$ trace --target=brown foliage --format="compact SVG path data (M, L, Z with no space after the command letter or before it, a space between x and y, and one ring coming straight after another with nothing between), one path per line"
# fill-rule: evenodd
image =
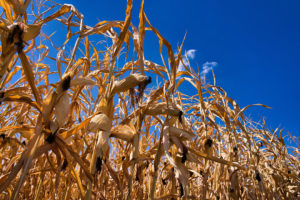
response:
M252 105L241 109L235 101L231 99L223 89L214 85L202 84L200 75L194 72L190 66L184 66L185 70L178 72L179 63L182 62L182 44L176 56L169 43L151 24L144 11L144 2L142 1L139 17L140 21L138 28L131 24L132 8L132 1L128 0L125 21L101 21L93 27L84 24L83 16L73 5L63 5L47 2L32 10L27 8L31 0L1 0L0 4L4 12L0 18L1 49L0 64L0 199L173 199L179 198L192 199L298 199L300 194L299 159L299 148L292 148L288 150L282 136L282 130L267 130L264 121L260 124L247 119L242 113ZM145 31L151 31L158 37L161 55L163 46L167 48L170 66L161 66L144 58L144 45ZM55 20L64 25L68 31L66 39L60 48L47 46L43 41L51 41L51 37L41 32L43 25ZM121 68L117 65L123 45L127 45L124 53L128 54L131 40L138 59L126 62ZM195 88L196 94L191 96L185 94L180 90L182 82L187 82ZM111 41L100 47L88 39L92 35ZM67 55L63 48L73 36L76 40L71 54ZM46 59L54 60L58 71L51 71L50 66ZM56 74L59 79L56 83L52 83L51 74ZM56 59L48 55L49 49L58 55ZM34 20L31 25L28 19L29 13ZM36 11L47 6L43 13ZM37 44L36 37L44 39ZM15 75L22 70L22 76ZM153 82L158 79L160 86Z

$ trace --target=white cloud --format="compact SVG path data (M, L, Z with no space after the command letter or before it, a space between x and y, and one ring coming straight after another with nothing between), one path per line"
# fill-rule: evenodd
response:
M209 73L212 69L213 68L217 66L218 64L217 62L213 61L211 62L205 62L202 67L202 71L201 74L202 72L201 78L204 79L207 73Z
M183 64L187 66L189 63L189 61L194 60L196 56L196 49L189 49L189 50L185 52L185 54L182 58L182 62L180 62L178 67L177 72L184 71L185 71ZM201 78L203 80L204 80L206 75L214 68L218 65L218 63L214 61L209 62L209 60L202 65ZM178 76L177 79L179 78Z
M186 65L188 65L189 62L187 61L190 60L194 59L196 55L196 51L198 50L194 49L189 49L185 54L182 59L183 63L181 61L179 64L177 71L180 72L178 71L183 71L185 70L183 64Z
M195 57L196 50L195 49L191 49L187 51L186 54L188 58L192 59L196 58Z

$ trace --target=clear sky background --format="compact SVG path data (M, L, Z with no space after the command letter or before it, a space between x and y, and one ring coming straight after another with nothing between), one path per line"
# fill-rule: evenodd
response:
M188 33L183 47L189 53L192 66L196 69L197 63L202 71L208 66L212 66L216 75L217 85L225 89L230 97L236 100L241 107L251 104L260 103L270 106L271 110L260 107L252 107L245 114L258 121L260 116L265 118L269 127L275 128L280 127L298 137L300 136L300 108L299 104L300 96L300 67L300 0L294 0L213 0L145 0L145 12L150 21L171 44L175 50L182 41L186 32ZM73 3L85 17L85 24L93 26L100 20L125 20L126 0L112 0L108 1L96 0L58 0L62 3ZM158 48L158 42L154 35L146 35L145 48L145 57L161 63ZM133 24L138 26L138 15L141 1L134 0L133 15Z

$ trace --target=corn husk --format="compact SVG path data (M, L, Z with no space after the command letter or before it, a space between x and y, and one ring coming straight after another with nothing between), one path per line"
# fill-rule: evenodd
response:
M91 119L91 120L88 126L88 131L93 132L97 132L99 130L110 131L111 127L111 121L107 116L107 115L101 113L96 115Z
M144 82L148 79L148 77L140 74L132 74L127 77L121 80L115 82L113 88L113 92L111 93L115 93L124 92Z
M126 125L119 124L121 125L115 126L117 127L112 128L111 133L111 137L115 137L123 140L131 142L132 141L134 136L136 133L135 128L129 125L124 124Z
M61 5L51 1L43 1L19 0L0 0L2 12L0 25L0 199L127 199L285 199L298 200L300 188L299 140L287 131L279 128L271 129L265 120L256 122L247 117L245 112L253 106L269 107L262 104L254 104L241 107L220 87L216 84L215 75L212 71L213 81L201 74L184 53L183 41L175 50L164 36L151 23L145 12L147 5L142 0L140 9L133 4L133 0L128 0L124 18L113 21L100 21L94 26L89 26L86 19L75 6L68 4ZM158 42L159 48L153 50L161 53L161 60L151 60L144 44L152 33L155 37L150 38L152 42ZM43 26L51 25L66 30L66 35L60 35L65 31L58 31L51 33L41 31ZM139 10L139 25L131 20L137 12ZM187 92L186 83L190 85Z
M54 111L56 119L58 123L59 127L62 127L65 123L67 119L70 109L70 107L69 96L67 92L64 92L64 93L57 102L54 107Z
M149 107L145 112L146 115L160 115L165 114L163 115L179 116L181 115L181 111L177 108L173 106L168 106L166 102L161 102L163 103L153 103L153 105L149 106Z
M96 82L90 78L84 77L80 77L82 78L76 78L71 81L71 86L78 86L76 85L81 86L92 85L96 85Z

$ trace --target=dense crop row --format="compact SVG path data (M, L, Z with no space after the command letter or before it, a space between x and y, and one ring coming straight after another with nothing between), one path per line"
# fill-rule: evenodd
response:
M101 21L93 27L86 25L82 14L73 5L61 5L51 2L38 3L28 0L1 0L0 5L3 9L0 19L1 46L0 71L0 199L173 199L179 198L190 199L298 199L300 195L299 158L299 148L287 148L284 141L281 130L268 130L264 123L256 123L246 118L243 113L249 106L242 108L221 88L215 85L204 84L199 73L194 72L192 67L184 64L183 44L174 51L169 43L150 23L141 4L138 28L131 24L132 10L132 0L128 0L125 21ZM167 62L162 58L162 65L153 62L144 56L145 31L150 31L157 36L162 57L167 57ZM56 45L52 36L42 32L44 26L51 23L60 23L68 31L66 41ZM181 84L190 84L195 93L191 95L185 94ZM126 54L126 62L119 61L121 52ZM92 37L104 41L99 44L88 39ZM72 46L72 52L63 51L66 45ZM178 70L179 63L183 63L184 71ZM163 49L167 50L167 55L163 55ZM130 48L135 51L132 55Z

